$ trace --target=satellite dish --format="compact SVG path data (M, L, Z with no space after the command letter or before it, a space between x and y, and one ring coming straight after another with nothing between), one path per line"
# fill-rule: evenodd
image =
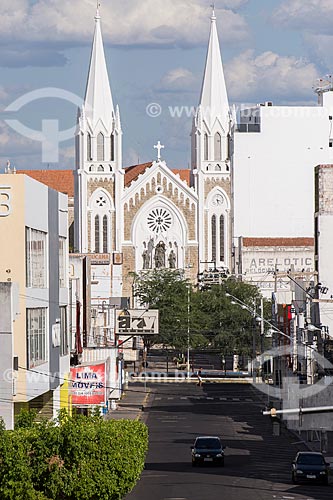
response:
M318 93L325 92L333 89L333 82L332 75L328 75L324 78L318 78L313 86L313 90Z

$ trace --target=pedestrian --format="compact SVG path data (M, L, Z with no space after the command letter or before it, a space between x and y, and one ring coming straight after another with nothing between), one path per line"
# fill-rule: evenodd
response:
M197 373L198 382L197 385L201 387L202 385L202 368L200 368Z

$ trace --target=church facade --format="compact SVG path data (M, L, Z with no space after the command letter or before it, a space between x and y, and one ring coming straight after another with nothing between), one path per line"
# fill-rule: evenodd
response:
M207 268L230 269L232 264L232 200L230 152L232 126L218 38L215 13L212 14L210 36L200 101L192 128L192 164L190 170L171 170L163 159L163 144L156 144L156 161L124 168L122 162L122 130L119 107L114 106L105 59L102 37L100 16L98 10L95 17L95 29L85 99L78 117L76 135L75 196L74 212L75 228L75 249L81 253L113 255L110 296L131 296L133 280L129 275L151 269L183 269L186 277L195 282L200 271Z

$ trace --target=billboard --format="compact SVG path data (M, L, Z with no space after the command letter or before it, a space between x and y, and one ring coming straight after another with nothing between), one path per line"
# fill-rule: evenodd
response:
M115 310L116 319L115 317L115 334L120 335L126 334L135 335L159 334L159 321L158 310L135 309L129 310Z
M105 361L100 363L86 365L82 365L71 368L71 388L72 404L75 406L85 406L106 405L106 365Z

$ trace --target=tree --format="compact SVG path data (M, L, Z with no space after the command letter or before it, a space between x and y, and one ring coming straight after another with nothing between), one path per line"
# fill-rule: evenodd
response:
M187 348L188 338L188 328L190 332L190 347L195 348L201 348L212 347L226 354L234 353L247 355L251 355L253 351L253 335L255 335L257 345L259 345L259 333L253 317L249 311L254 309L259 304L261 297L260 291L256 286L230 278L222 281L221 285L212 285L209 289L195 290L184 276L183 272L176 270L155 270L135 276L135 295L142 306L147 306L158 309L160 317L160 335L152 339L152 343L160 343L179 349ZM238 304L233 304L226 292L238 298L250 310L243 308ZM270 308L267 301L266 310Z
M188 309L189 293L191 293L189 281L185 279L183 273L178 270L163 269L150 271L134 276L134 296L138 298L140 305L159 310L159 335L150 339L150 345L157 343L171 346L182 349L187 343L188 315Z

